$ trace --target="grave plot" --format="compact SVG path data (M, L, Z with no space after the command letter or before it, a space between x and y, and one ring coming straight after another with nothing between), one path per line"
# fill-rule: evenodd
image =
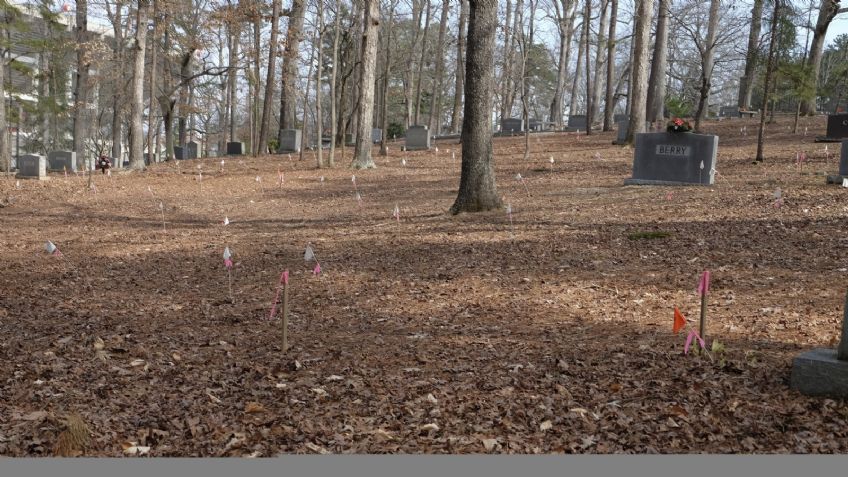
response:
M447 216L458 186L461 148L447 140L430 151L402 152L394 146L373 170L315 169L312 151L301 162L283 155L186 160L154 165L144 172L91 176L53 174L48 182L0 177L0 261L0 438L0 456L54 456L69 415L90 430L85 456L274 456L284 453L696 453L845 453L848 449L845 402L806 396L790 388L791 360L814 348L837 348L845 297L845 188L824 185L825 156L810 138L786 132L789 118L769 126L765 163L751 164L755 145L739 131L743 119L706 123L704 132L721 136L714 184L703 187L624 187L632 171L632 149L610 145L616 132L536 134L530 140L530 161L523 161L524 138L495 138L496 180L505 208L482 214ZM799 150L807 150L807 173L800 174L795 159ZM803 127L822 128L824 120L803 118Z

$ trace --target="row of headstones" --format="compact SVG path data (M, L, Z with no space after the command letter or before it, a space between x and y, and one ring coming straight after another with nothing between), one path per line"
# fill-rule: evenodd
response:
M501 133L515 133L526 132L523 119L517 118L506 118L501 120ZM569 115L567 126L568 129L581 130L585 130L587 126L587 119L586 115ZM555 123L534 119L528 120L528 126L530 131L541 131L549 129ZM614 122L618 124L621 130L620 124L628 120L629 116L625 114L614 114Z

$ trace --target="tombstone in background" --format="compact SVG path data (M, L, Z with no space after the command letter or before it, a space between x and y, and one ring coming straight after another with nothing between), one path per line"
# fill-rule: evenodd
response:
M587 120L586 115L569 115L568 124L568 129L572 129L587 130Z
M355 138L354 134L346 133L344 137L345 145L347 146L354 147L355 145Z
M379 128L373 128L372 131L372 142L375 143L380 143L382 142L383 134L383 130Z
M184 148L180 146L175 146L173 147L174 153L174 158L177 160L183 160L188 159L188 151ZM128 161L124 163L128 165Z
M428 126L414 125L407 129L405 139L405 150L409 151L420 150L430 150L430 138Z
M289 153L300 152L301 148L301 141L302 137L301 130L297 129L286 129L279 132L280 140L277 152L280 153Z
M17 164L18 166L18 171L15 177L29 179L47 180L47 160L44 156L38 155L23 155L18 158Z
M246 146L244 142L227 142L226 149L226 155L242 155L246 154Z
M514 118L507 118L501 120L501 132L504 133L511 133L509 134L524 132L524 124L522 119Z
M185 149L188 157L188 159L197 159L199 156L199 143L193 141L189 141L186 145Z
M830 174L826 176L826 184L835 184L842 185L843 179L848 178L848 139L841 141L841 146L839 163L838 174Z
M612 122L618 123L622 121L629 121L629 117L631 117L627 114L623 114L619 113L620 114L614 114L614 121Z
M616 121L617 129L617 135L616 140L612 143L617 145L620 144L625 144L626 140L627 132L629 125L629 119L625 119Z
M848 139L848 114L836 114L834 115L828 115L826 134L826 136L820 136L815 138L815 142L841 142L842 139Z
M544 121L537 119L532 119L530 120L529 121L529 125L528 125L530 130L538 132L543 130L545 126L545 125Z
M818 348L799 355L793 361L790 382L790 387L806 395L813 396L825 396L835 398L848 398L848 294L846 294L845 306L842 325L841 339L837 349Z
M714 183L715 168L718 143L718 136L697 134L689 132L661 132L657 133L644 133L636 134L634 155L633 176L625 181L625 185L710 185Z
M722 106L719 110L719 117L730 117L732 118L741 117L740 110L738 106Z
M143 154L145 165L149 165L153 163L157 162L157 154L155 153L145 153Z
M76 172L77 168L76 165L76 153L71 151L53 151L48 153L47 160L47 167L49 171L61 171Z

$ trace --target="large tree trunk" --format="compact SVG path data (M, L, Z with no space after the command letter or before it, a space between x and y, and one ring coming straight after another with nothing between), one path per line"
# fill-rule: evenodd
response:
M510 93L512 76L512 68L514 60L514 52L513 41L518 31L517 26L517 18L519 9L516 5L515 12L516 17L511 28L513 8L512 0L506 0L505 11L505 18L503 23L504 39L502 54L502 59L500 83L500 98L501 106L499 119L503 119L511 115L511 111L507 111L507 99Z
M470 8L467 50L464 117L462 132L462 157L461 176L458 195L450 210L452 214L490 210L501 206L501 201L496 188L493 159L491 118L493 86L494 53L497 19L497 0L469 0Z
M592 81L592 73L590 57L591 50L589 44L589 40L591 33L591 0L585 0L584 29L584 34L586 38L585 56L586 80L585 102L586 106L586 135L591 135L594 117Z
M11 172L11 166L10 137L8 132L6 112L6 107L3 103L0 107L0 163L7 175ZM5 81L2 80L5 76L6 59L5 54L6 52L4 48L0 57L0 98L5 98ZM6 34L4 24L0 22L0 38Z
M572 83L568 114L570 115L579 114L576 110L578 98L580 79L582 77L584 52L587 48L587 40L585 32L586 32L584 24L581 24L581 33L579 39L577 60L574 79ZM587 22L584 17L584 22Z
M455 84L454 97L454 103L451 121L451 133L456 135L460 131L462 100L464 85L465 70L464 67L464 52L466 40L466 21L468 13L468 0L459 0L460 4L460 14L458 28L459 28L457 44Z
M823 0L817 21L813 32L813 36L807 65L812 67L811 73L813 85L813 90L817 92L824 43L828 28L839 9L840 5L840 0ZM810 115L815 114L817 110L816 103L816 93L810 98L804 98L801 103L801 114Z
M322 139L323 133L323 118L322 95L323 85L322 81L323 71L323 39L325 30L325 26L323 12L323 1L319 0L317 3L318 29L317 40L317 61L316 84L315 92L316 96L316 135L317 139L316 160L316 164L319 169L324 166L323 155L323 143Z
M374 168L375 164L371 155L372 144L371 135L373 123L374 89L379 25L380 21L379 0L366 0L363 10L364 20L364 28L362 42L362 56L360 64L360 76L358 108L359 117L357 127L356 142L352 167L359 169Z
M130 169L144 169L143 146L143 129L142 125L144 106L144 73L147 31L147 25L150 12L150 0L138 0L136 28L134 46L134 61L131 85L132 96L131 105L130 151L129 164ZM116 158L117 162L122 159Z
M76 30L77 54L77 68L74 98L73 149L76 154L76 169L82 169L85 163L86 153L85 147L90 125L88 100L89 96L89 70L90 60L87 51L87 25L88 5L87 0L76 0ZM5 127L3 131L5 136Z
M279 27L279 20L281 5L281 0L272 0L272 11L271 32L269 46L269 52L266 82L265 87L262 116L258 141L260 154L266 154L268 151L267 141L268 133L272 111L271 112L275 86L274 79L275 75L277 51L277 39Z
M757 65L759 49L759 39L761 31L762 19L762 15L764 0L755 0L751 12L751 27L748 40L744 72L744 76L740 80L739 98L738 102L739 108L746 111L751 109L751 101L754 84L754 76Z
M151 43L150 49L151 51L151 59L150 74L148 92L148 118L147 149L151 164L155 160L159 160L158 156L154 159L153 153L158 154L158 148L154 147L154 135L155 115L152 113L157 109L158 103L156 91L157 77L157 73L156 69L157 63L157 36L158 22L159 0L153 0L153 12L152 16L153 24Z
M330 84L331 91L330 94L330 114L331 116L330 121L331 133L330 148L328 158L328 166L332 168L335 164L336 137L337 133L337 106L338 97L336 93L337 87L339 50L340 34L340 13L337 8L335 13L334 24L334 37L332 59L332 66Z
M260 68L261 68L261 33L262 27L261 6L258 0L254 7L253 16L253 52L252 50L253 69L251 73L252 79L252 91L249 96L250 112L250 119L251 155L255 157L259 154L259 104L258 100L262 84ZM180 143L184 146L182 134L180 134ZM180 108L185 103L181 97Z
M694 128L695 132L700 132L701 123L706 119L709 107L709 98L711 87L711 80L713 72L715 46L718 24L718 17L720 0L711 0L709 14L707 35L702 53L702 60L701 81L698 108L696 112Z
M297 62L306 10L304 0L292 0L289 16L288 30L286 36L285 48L283 56L283 64L281 78L280 123L278 137L280 143L282 143L282 131L288 129L296 129L297 91ZM333 66L335 75L336 62L334 57ZM335 15L341 15L338 10ZM330 157L332 158L332 151Z
M238 125L237 116L237 92L236 83L238 72L238 52L240 41L240 22L237 20L228 24L228 30L230 37L230 42L228 66L230 67L227 76L230 112L229 113L229 142L237 142L237 129Z
M650 35L653 9L653 0L637 0L634 42L633 67L633 81L630 91L632 98L629 126L626 139L626 143L632 143L636 133L645 132L646 109Z
M604 119L603 131L611 131L614 120L615 100L614 82L615 74L615 53L617 40L616 39L616 28L617 18L618 0L610 0L610 18L607 51L607 64Z
M666 90L668 39L668 22L671 0L659 0L656 37L649 81L649 87L647 103L647 120L652 123L662 119L664 115L664 109Z
M420 61L418 62L416 87L415 96L414 119L415 125L420 125L420 120L421 98L423 79L423 71L427 54L428 35L431 19L431 5L429 0L425 0L425 23L422 36L421 51ZM436 54L442 55L442 51Z
M602 0L600 10L600 22L598 32L598 41L595 60L595 70L594 81L592 87L593 94L592 101L592 116L593 120L597 121L600 114L600 105L603 91L602 88L602 80L605 76L601 73L604 69L604 65L607 54L607 44L609 40L606 36L608 27L608 14L609 0Z
M435 74L433 92L431 102L429 122L429 128L432 134L440 135L442 122L442 97L444 85L445 53L445 41L447 24L450 5L450 0L442 0L442 8L440 20L439 34L436 51L436 57Z
M382 88L382 101L381 126L382 132L380 154L382 156L387 156L388 152L388 127L389 123L388 116L389 81L391 72L391 52L393 48L392 39L392 32L395 12L397 5L396 0L389 5L390 10L389 14L388 23L385 30L386 48L386 55L384 67L384 74Z
M772 15L770 29L770 38L764 83L763 95L758 133L757 150L755 158L755 162L763 162L764 158L763 154L764 136L764 130L770 96L772 78L775 66L775 61L778 21L780 14L780 9L783 8L782 0L775 0Z
M572 40L577 2L573 0L557 0L552 2L555 10L559 40L559 58L557 76L554 93L550 107L549 120L555 124L556 128L561 129L563 126L563 110L565 91L571 55L571 44Z

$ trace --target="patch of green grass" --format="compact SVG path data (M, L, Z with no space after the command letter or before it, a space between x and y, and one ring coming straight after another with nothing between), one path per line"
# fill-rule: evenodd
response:
M628 234L628 239L633 240L646 240L666 238L672 235L670 232L660 231L647 231L643 232L636 232Z

